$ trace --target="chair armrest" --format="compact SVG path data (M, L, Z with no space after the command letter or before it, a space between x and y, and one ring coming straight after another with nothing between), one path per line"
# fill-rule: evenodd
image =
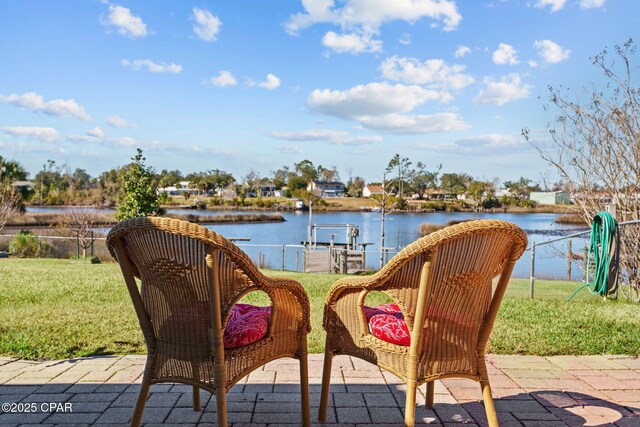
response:
M268 294L272 302L277 318L296 319L295 325L291 325L302 332L307 333L311 331L310 318L310 302L305 290L300 283L292 279L275 276L263 276L265 280L258 288Z

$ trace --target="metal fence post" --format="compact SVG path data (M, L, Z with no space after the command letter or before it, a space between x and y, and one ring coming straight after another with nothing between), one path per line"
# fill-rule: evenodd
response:
M535 275L535 242L532 242L531 247L531 257L530 278L530 299L534 299L534 295Z
M285 269L285 246L283 243L282 248L282 259L281 270L284 271Z
M567 269L567 281L571 281L572 275L572 255L573 257L572 250L572 242L573 241L569 240L567 245L568 247L568 253L567 260L568 258Z

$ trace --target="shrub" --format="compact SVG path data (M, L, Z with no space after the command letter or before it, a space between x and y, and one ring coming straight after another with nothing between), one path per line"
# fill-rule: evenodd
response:
M430 210L432 209L438 211L444 211L445 209L445 204L444 202L436 201L427 201L422 204L422 209L426 210Z
M9 252L18 257L25 258L34 258L48 257L52 251L52 247L47 243L39 239L28 230L22 230L12 238L9 244Z

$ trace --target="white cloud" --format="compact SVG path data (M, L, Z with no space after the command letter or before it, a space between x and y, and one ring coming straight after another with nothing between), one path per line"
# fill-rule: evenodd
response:
M35 92L27 92L21 95L13 94L6 96L0 95L0 102L7 103L36 112L42 112L48 115L61 117L68 116L75 117L84 121L90 121L91 117L87 114L82 106L72 99L56 99L49 101L45 101L43 97Z
M313 91L308 98L307 105L311 111L326 114L347 120L357 121L362 127L394 134L416 134L464 129L468 126L456 113L443 113L431 115L404 114L429 101L449 102L452 96L447 92L442 92L428 89L415 85L390 84L385 82L360 85L344 91L334 91L327 89ZM343 141L353 143L364 142L363 140Z
M222 25L222 21L216 16L209 11L205 9L193 8L193 16L196 22L193 29L197 36L201 39L208 42L213 42L217 40L217 36Z
M583 9L596 8L600 8L604 6L605 2L605 0L580 0L579 6Z
M344 34L338 35L331 31L325 34L323 41L324 45L340 52L354 53L357 48L359 52L379 52L382 47L382 41L372 39L379 34L381 25L385 23L400 20L413 23L425 17L442 23L445 31L455 30L463 18L458 11L455 1L451 0L397 0L391 1L369 0L346 0L337 5L334 0L302 0L303 12L292 15L285 24L286 31L291 34L295 34L304 29L320 23L329 23L339 26Z
M133 38L145 37L148 33L146 24L142 20L141 18L132 15L130 9L116 5L109 5L109 15L107 19L104 23L106 25L116 27L119 34Z
M310 129L301 131L273 131L268 134L273 138L291 141L298 141L302 142L309 141L327 141L335 145L368 145L382 141L382 137L376 135L370 136L352 136L349 132L336 130L320 129Z
M469 126L457 113L440 113L431 115L394 114L372 117L362 117L359 122L366 128L398 135L417 134L422 134L440 132L446 132L462 130L469 128Z
M468 47L464 45L459 45L454 53L454 56L457 58L461 58L465 56L471 52L471 49Z
M380 52L382 49L382 41L378 40L372 39L372 34L352 33L342 34L340 35L332 31L328 31L325 35L322 40L323 45L339 53L347 53L356 54L370 52Z
M398 0L390 1L368 0L348 0L341 2L341 6L336 6L334 0L301 0L305 11L291 16L285 26L288 32L294 33L318 23L332 23L345 28L359 28L375 32L384 23L397 20L403 20L413 23L425 17L444 22L444 30L454 30L462 20L454 1L448 0Z
M562 48L561 46L554 42L550 40L538 40L540 41L535 41L534 46L538 51L538 55L542 58L548 63L553 64L558 63L569 58L571 50Z
M416 107L429 101L450 101L450 96L441 92L425 89L416 85L409 86L400 84L392 85L388 83L372 83L365 85L359 85L344 91L335 91L327 89L322 90L316 89L310 95L307 101L308 106L312 111L319 112L342 118L352 119L364 116L377 116L410 111Z
M495 64L500 65L515 65L519 63L517 56L517 51L510 44L500 43L498 49L493 52L492 59Z
M528 97L531 86L523 83L519 74L511 74L502 77L497 81L489 78L485 79L486 86L482 89L474 99L473 102L477 104L494 104L498 106L514 101Z
M250 79L246 83L253 88L255 86L264 88L269 90L273 90L277 88L281 85L281 80L276 76L270 73L266 77L264 81L261 82L257 82Z
M182 66L174 63L169 64L164 62L156 63L151 60L147 59L138 59L131 61L127 59L123 59L121 62L122 65L126 67L137 71L143 68L147 68L148 71L152 73L164 73L177 74L182 71Z
M556 12L560 10L565 6L566 0L538 0L536 4L534 5L538 8L543 8L549 6L551 9L551 13Z
M530 60L529 59L528 64L531 68L537 68L539 65L540 64L536 61L534 60Z
M237 84L237 80L236 79L231 72L225 70L221 70L216 77L211 77L210 82L216 86L222 87L229 86L233 86Z
M137 126L135 126L130 124L127 120L123 118L118 116L112 115L107 118L107 124L112 127L118 128L135 127Z
M101 138L105 137L105 134L103 130L98 127L95 127L87 132L87 135L92 137Z
M57 130L53 128L49 127L3 127L2 129L5 133L14 137L23 137L31 139L35 139L46 142L53 142L59 140L60 136Z
M432 88L459 90L473 83L474 79L470 75L462 73L466 67L462 65L447 65L445 61L441 59L432 59L421 62L415 58L407 58L395 56L386 59L382 64L381 68L383 76L388 79L410 84L428 85Z

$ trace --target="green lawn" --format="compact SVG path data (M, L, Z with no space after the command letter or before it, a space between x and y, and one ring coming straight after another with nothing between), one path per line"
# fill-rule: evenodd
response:
M43 259L2 259L0 263L0 355L34 359L54 359L103 354L144 354L145 348L132 305L116 263L91 264L82 261ZM604 301L584 290L569 303L564 301L579 285L559 282L536 281L536 300L529 301L528 280L515 279L510 285L497 320L489 351L501 354L617 354L638 355L640 351L640 305L622 301ZM311 301L313 330L309 338L310 352L322 352L324 340L321 319L325 292L339 275L266 272L270 274L282 274L301 282L307 291Z

